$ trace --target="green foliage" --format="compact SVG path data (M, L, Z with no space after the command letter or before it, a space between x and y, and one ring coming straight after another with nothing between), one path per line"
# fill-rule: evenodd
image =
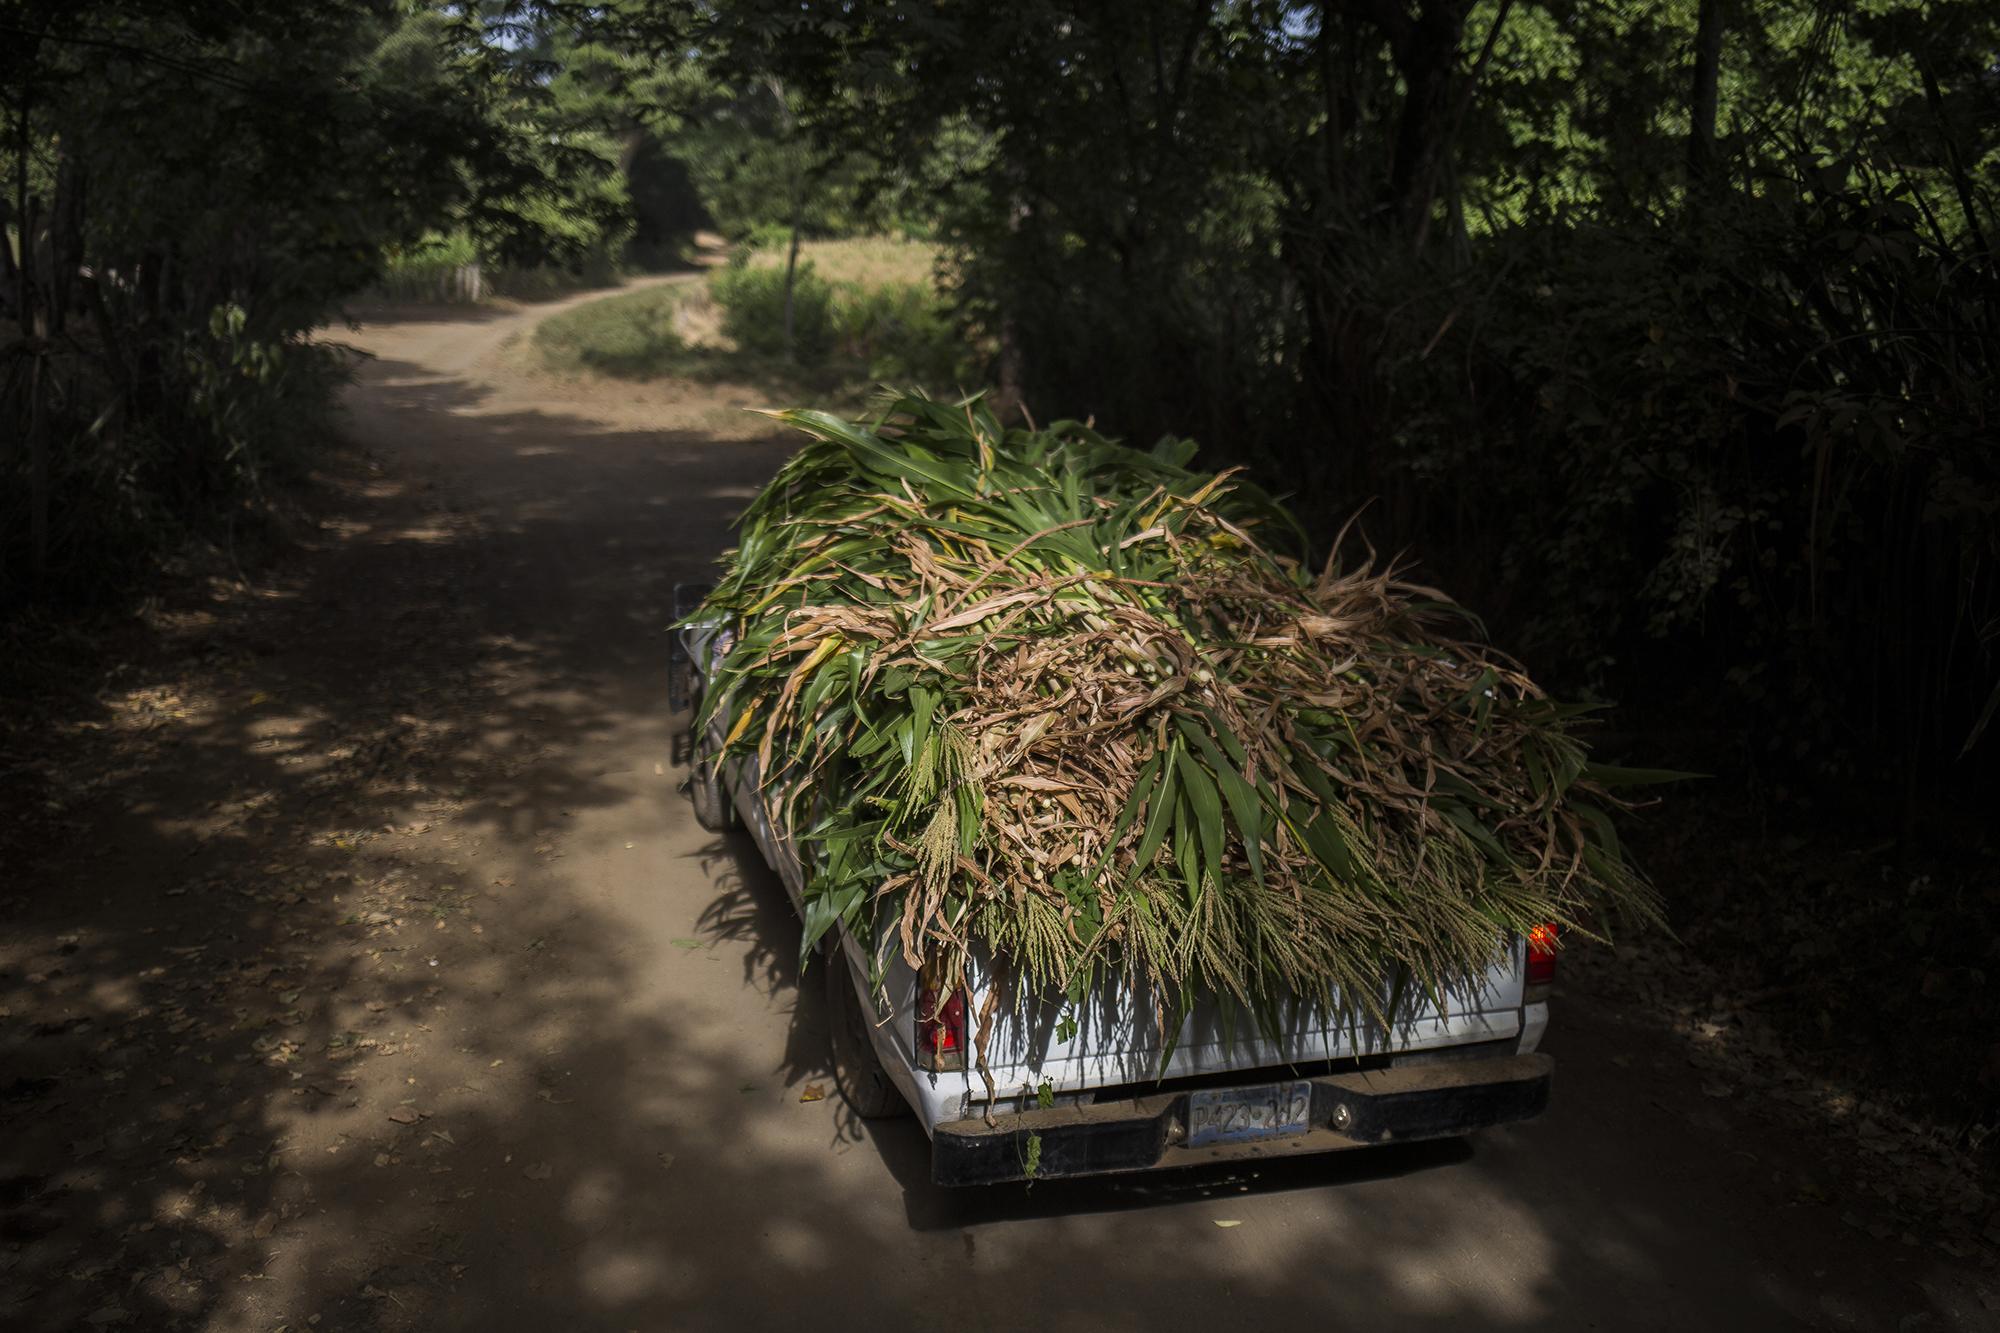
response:
M796 95L780 82L766 78L728 89L716 84L670 140L687 162L703 201L725 235L747 239L754 246L774 248L788 244L794 232L817 236L846 235L865 229L869 206L862 188L862 157L828 148L800 126Z
M335 368L306 338L335 301L371 279L384 244L416 242L478 178L488 145L480 48L463 22L439 8L386 9L350 0L301 11L256 0L228 7L96 0L47 10L4 42L6 196L0 207L10 238L0 276L0 435L12 446L0 452L0 599L116 596L151 556L195 531L223 529L290 451L321 436Z
M789 247L792 237L792 229L785 221L765 220L751 225L739 243L741 253L747 257L748 253L760 250L782 252Z
M461 229L445 233L429 230L413 244L385 246L385 257L392 271L415 272L440 267L472 264L479 261L478 247L468 232Z
M382 273L373 285L373 294L390 301L453 303L479 299L483 282L476 286L471 278L479 261L478 249L468 232L462 229L445 234L430 232L413 245L393 245L385 247Z
M829 283L821 278L813 261L801 261L793 277L793 318L796 360L811 367L837 360L873 380L894 380L940 386L966 383L976 373L968 354L969 344L937 293L927 284L893 281L874 285L858 282ZM724 268L711 279L711 294L724 313L723 331L742 348L762 356L784 356L785 269L782 265L758 266L743 264Z
M744 350L761 356L780 357L786 356L786 270L782 267L757 267L742 265L719 270L710 281L711 296L723 311L723 332ZM793 277L791 294L793 343L791 350L797 361L806 366L823 365L834 348L835 329L834 290L820 278L810 260L799 263Z
M607 40L637 41L639 33L618 31L626 6L613 6L583 21L557 7L514 4L504 10L508 41L491 34L485 48L506 76L503 96L493 99L486 124L493 143L482 181L457 210L463 227L475 240L481 261L500 278L495 288L506 291L506 275L519 275L517 294L537 294L573 285L600 283L614 276L636 224L624 166L627 142L636 134L638 118L630 84L645 62L642 52Z
M874 287L844 285L837 291L833 313L841 354L864 367L873 380L938 385L965 384L973 379L965 339L951 317L948 307L929 285L913 283L892 283Z
M1870 750L1907 751L1921 737L1947 751L1965 740L1980 676L1952 674L1953 640L2000 613L2000 603L1970 575L2000 557L2000 461L1979 424L2000 406L2000 342L1975 331L2000 327L2000 284L1927 231L1909 197L1835 167L1804 171L1757 197L1718 201L1698 225L1583 233L1518 229L1505 238L1511 279L1440 297L1413 318L1439 320L1455 302L1478 334L1447 341L1449 361L1408 359L1395 370L1398 400L1411 403L1401 464L1420 477L1451 477L1489 497L1502 579L1539 594L1515 613L1523 640L1543 654L1574 662L1674 640L1712 645L1702 656L1748 702L1789 712L1791 757L1837 769ZM1477 406L1442 390L1440 379L1470 369L1482 391Z

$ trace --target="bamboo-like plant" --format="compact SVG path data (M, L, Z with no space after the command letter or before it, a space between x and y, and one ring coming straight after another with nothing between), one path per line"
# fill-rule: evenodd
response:
M1207 992L1257 1007L1288 994L1310 995L1380 1019L1385 977L1438 996L1486 970L1513 937L1547 922L1590 936L1618 919L1658 920L1657 898L1620 852L1613 786L1662 776L1593 764L1572 729L1581 709L1551 701L1444 596L1373 565L1311 571L1292 554L1304 541L1285 510L1238 476L1191 471L1192 444L1174 439L1141 453L1073 422L1004 431L984 405L902 397L865 425L806 410L774 414L813 437L747 510L722 580L699 613L734 630L699 720L726 713L729 753L755 756L769 808L800 846L808 870L806 947L839 921L915 966L938 954L954 965L981 949L1036 987L1078 992L1107 971L1142 975L1179 1005Z

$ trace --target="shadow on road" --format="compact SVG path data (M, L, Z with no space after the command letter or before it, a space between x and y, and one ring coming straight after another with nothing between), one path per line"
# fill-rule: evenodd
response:
M332 327L339 329L360 325L377 328L417 324L452 325L487 324L512 318L519 313L512 303L452 305L417 302L359 301L348 304Z

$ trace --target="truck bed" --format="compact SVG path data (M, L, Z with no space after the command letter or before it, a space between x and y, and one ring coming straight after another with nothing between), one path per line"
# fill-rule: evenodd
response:
M1362 1017L1358 1006L1303 997L1281 998L1259 1020L1218 999L1203 1000L1167 1032L1156 995L1142 980L1106 977L1077 1003L1000 984L983 1034L977 1021L997 980L991 964L975 957L968 979L966 1013L970 1057L963 1069L931 1073L916 1064L917 974L893 948L881 962L884 986L877 992L866 944L837 926L838 948L825 956L842 963L865 1011L877 1019L869 1034L879 1060L933 1141L935 1175L944 1184L1136 1169L1253 1153L1289 1154L1456 1133L1540 1113L1549 1092L1550 1062L1534 1053L1547 1022L1547 1004L1526 992L1524 944L1519 940L1478 979L1436 1001L1404 992L1386 1025ZM1193 1146L1188 1127L1204 1088L1278 1087L1311 1099L1312 1128L1280 1139ZM801 912L807 875L796 850L761 798L754 756L724 760L720 777L743 823ZM689 657L705 666L706 641L690 635ZM720 752L721 719L701 741Z

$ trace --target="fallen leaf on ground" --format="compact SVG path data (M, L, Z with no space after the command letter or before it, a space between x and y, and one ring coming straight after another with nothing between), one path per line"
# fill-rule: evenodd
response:
M1215 1219L1213 1224L1219 1228L1233 1228L1241 1225L1241 1221L1236 1219Z
M525 1168L523 1173L526 1178L533 1180L545 1180L550 1179L553 1173L551 1165L544 1163L536 1163Z
M673 1165L676 1159L673 1153L661 1151L656 1154L657 1161L662 1169L669 1169Z
M824 1088L818 1084L808 1084L803 1090L800 1097L800 1102L812 1102L824 1099L825 1095Z
M412 1106L399 1106L388 1114L388 1119L398 1124L407 1125L414 1124L424 1118L425 1113Z

